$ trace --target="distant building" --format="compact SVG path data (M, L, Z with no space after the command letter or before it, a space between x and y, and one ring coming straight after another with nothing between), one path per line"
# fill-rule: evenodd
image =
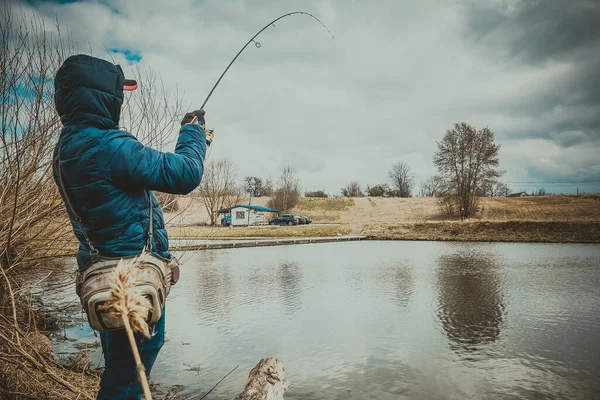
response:
M512 193L507 196L508 197L524 197L528 196L526 192L515 192L517 193Z
M265 207L239 204L234 206L223 208L214 212L217 214L221 214L230 215L226 219L230 224L232 226L250 226L267 224L265 213L280 213L280 210Z

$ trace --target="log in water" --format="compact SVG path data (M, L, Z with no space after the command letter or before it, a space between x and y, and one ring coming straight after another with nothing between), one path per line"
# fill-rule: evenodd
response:
M279 360L272 358L263 359L250 371L246 386L244 390L233 399L236 400L283 400L284 391L289 388L290 384L285 378L285 371L282 364Z

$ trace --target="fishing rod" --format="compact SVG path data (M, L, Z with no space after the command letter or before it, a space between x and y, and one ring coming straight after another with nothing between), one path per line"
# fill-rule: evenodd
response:
M307 15L307 16L311 17L321 24L334 39L334 36L328 28L315 16L307 12L300 11L296 11L285 14L277 18L270 22L266 25L253 36L241 49L232 60L223 72L213 87L204 101L200 109L204 109L204 107L221 81L224 76L232 65L240 55L247 47L250 43L254 42L256 48L260 48L261 46L260 42L255 41L256 37L260 35L264 31L271 26L275 27L275 22L276 22L286 17L297 14Z
M271 26L275 27L275 22L292 15L305 15L310 17L317 21L334 39L335 37L325 24L315 16L307 12L301 11L295 11L283 15L270 22L257 32L239 51L227 66L214 85L200 108L202 110L225 75L233 64L241 54L249 45L250 43L254 43L256 48L261 48L261 43L255 40L261 33ZM210 146L212 142L213 130L206 130L211 133L207 137L207 146ZM211 146L209 153L205 158L208 159L212 151L212 147ZM208 239L213 236L211 231L207 238ZM192 122L196 122L198 117L194 117Z

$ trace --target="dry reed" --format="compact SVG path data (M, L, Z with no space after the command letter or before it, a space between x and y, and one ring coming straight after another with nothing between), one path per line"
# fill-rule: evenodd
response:
M149 338L150 336L149 327L147 321L148 314L152 308L150 301L134 288L131 278L133 270L137 264L141 261L140 257L128 260L120 260L113 272L111 287L111 299L101 307L113 317L121 320L125 328L134 357L139 380L142 386L146 400L151 400L152 398L144 366L141 360L134 336L134 332L139 332Z

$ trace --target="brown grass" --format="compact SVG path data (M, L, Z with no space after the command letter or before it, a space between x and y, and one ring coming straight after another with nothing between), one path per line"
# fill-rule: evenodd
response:
M374 239L389 240L428 240L451 241L488 241L511 242L538 242L561 243L600 243L600 222L573 222L539 221L437 221L431 222L401 224L382 228L371 228L367 230L367 236Z
M369 235L381 235L386 239L395 231L394 235L399 238L412 238L405 231L410 226L415 238L435 238L441 240L478 240L483 237L487 240L509 240L512 236L494 232L494 228L485 228L496 222L510 222L522 224L512 224L516 232L513 236L516 241L595 241L593 229L588 235L576 232L577 223L600 222L600 195L560 195L550 196L515 198L481 198L477 217L463 223L462 230L460 235L449 235L446 231L448 226L454 226L452 221L441 221L437 199L433 198L379 198L329 199L301 199L300 206L292 212L311 217L315 223L339 223L353 232ZM220 237L249 236L244 232L234 229ZM294 232L289 230L281 235L294 234L305 236L311 235L310 231ZM196 221L202 218L195 215L195 218L180 220L179 226L184 226L191 221ZM550 222L565 223L564 225L540 224L524 224L525 222ZM267 198L253 199L253 204L267 203ZM480 226L481 231L475 231L475 223L489 223ZM436 225L418 225L429 222L440 222ZM582 223L580 231L590 227ZM437 235L433 235L435 229L441 230ZM471 234L466 233L468 229L474 230ZM177 233L177 229L170 229L172 233ZM265 236L268 232L263 232L259 236ZM201 237L212 235L202 233Z
M350 229L344 226L334 225L336 226L295 226L291 227L269 226L250 228L246 227L234 228L171 228L168 234L173 237L188 238L230 238L263 237L324 237L337 236L338 234L345 235L350 233Z
M332 223L340 221L342 212L350 210L355 204L354 199L348 198L301 198L297 207L292 210L292 213L309 217L314 223Z
M365 222L362 232L371 238L409 240L438 240L483 241L538 242L561 242L600 243L600 195L563 195L555 196L512 198L481 198L477 217L463 222L457 221L440 221L434 204L430 203L430 215L422 214L423 219L419 221L389 219L383 222L375 221ZM426 203L435 199L425 199L415 198L408 201Z
M295 208L298 213L304 212L317 211L342 211L350 209L355 204L355 200L351 198L301 198L297 207Z
M481 201L479 213L482 220L505 221L600 221L600 195L586 195L578 196L561 195L557 196L530 197L516 198L486 198Z
M80 372L75 372L64 368L55 362L50 340L42 334L34 331L25 332L14 326L7 319L0 320L0 398L61 400L66 399L93 399L99 383L99 373L86 369ZM19 345L13 338L17 331L20 332L21 340Z

